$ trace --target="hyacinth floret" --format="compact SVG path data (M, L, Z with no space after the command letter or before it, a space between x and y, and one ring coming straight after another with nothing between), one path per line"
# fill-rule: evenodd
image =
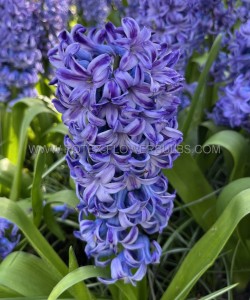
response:
M18 234L18 230L17 226L12 223L6 219L4 218L0 218L0 259L4 259L9 253L11 253L18 243L20 239L20 234Z
M65 144L68 150L66 157L72 177L76 184L77 195L80 200L79 209L80 230L75 235L87 243L85 251L89 257L94 257L96 266L111 266L111 279L101 279L106 284L122 279L133 284L145 275L148 264L159 262L161 251L160 245L150 236L163 231L167 224L173 208L173 202L175 195L168 192L168 180L161 172L161 168L171 168L174 160L178 157L177 145L182 141L182 135L178 128L176 116L180 99L174 94L181 89L183 78L173 69L179 58L179 51L172 51L164 44L152 42L150 30L143 26L142 30L133 18L124 18L120 27L115 27L112 23L108 23L101 29L88 29L81 25L75 25L71 32L63 31L59 37L59 45L50 50L49 58L56 71L52 84L57 84L56 98L54 104L58 111L62 113L63 122L69 127L69 136L65 136Z

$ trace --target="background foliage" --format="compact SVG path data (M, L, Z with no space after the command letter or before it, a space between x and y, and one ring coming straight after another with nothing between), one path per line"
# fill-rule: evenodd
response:
M163 253L160 264L149 267L147 276L136 287L122 282L106 286L97 281L97 277L107 277L110 271L92 266L90 261L85 257L82 243L75 239L73 233L78 227L76 206L78 202L65 160L63 137L67 132L58 113L54 109L50 101L54 90L47 85L49 81L46 75L41 75L36 87L39 92L37 97L20 99L10 107L0 103L1 114L0 191L0 217L5 218L17 225L21 232L21 239L13 252L3 259L0 265L0 299L73 299L96 300L100 299L129 300L159 299L163 300L176 299L246 299L249 295L250 261L250 237L248 229L250 225L250 199L249 136L246 132L216 125L205 116L204 111L212 107L216 100L216 93L209 106L207 102L202 100L212 90L209 81L210 71L222 48L222 36L218 35L210 44L205 56L195 53L190 59L190 66L186 76L186 82L198 81L190 105L179 113L179 123L184 136L183 146L190 145L189 151L182 151L173 168L164 172L176 194L175 209L169 225L159 237L158 242L162 245ZM219 153L194 152L195 145L200 145L203 150L214 145L218 147ZM115 22L119 21L119 11L114 5L108 18ZM76 7L72 5L71 25L82 19L82 15L73 15ZM67 217L62 216L67 209ZM64 207L57 211L55 207Z

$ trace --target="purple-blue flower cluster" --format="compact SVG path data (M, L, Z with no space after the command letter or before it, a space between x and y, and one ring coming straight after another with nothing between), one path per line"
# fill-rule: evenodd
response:
M225 126L233 128L242 128L250 131L250 73L246 76L240 75L231 85L227 86L221 94L221 96L215 107L211 116L216 124Z
M42 0L37 2L35 12L35 18L36 26L38 31L37 40L37 46L41 51L43 56L47 58L47 53L50 48L56 43L58 34L66 27L69 15L69 8L71 0Z
M219 33L223 33L228 32L232 29L236 22L239 13L238 12L236 1L230 0L225 4L224 1L218 0L207 1L205 0L199 0L198 8L197 13L201 21L200 25L200 29L207 34L218 35Z
M18 234L18 230L17 226L10 222L6 219L2 218L0 218L0 259L4 259L9 253L11 253L18 243L20 239L20 234Z
M140 12L141 14L140 5L140 0L127 0L128 5L125 9L124 11L126 16L134 18L138 22L140 23Z
M23 0L0 0L0 76L1 80L0 85L0 101L5 103L24 95L36 95L34 87L38 80L37 72L41 68L39 63L41 56L40 52L37 48L36 39L37 31L33 24L33 14L35 7L31 2Z
M171 46L174 49L181 49L181 60L179 63L179 67L180 71L183 71L186 60L188 58L192 55L194 49L197 49L201 40L205 36L200 34L199 27L200 20L197 13L199 1L173 0L164 0L166 1L158 0L154 1L146 0L141 1L129 1L129 6L126 13L133 13L134 16L137 12L136 20L141 24L151 28L154 33L152 37L155 42L164 42ZM134 7L139 4L139 8Z
M216 124L227 126L233 128L241 128L250 131L250 55L250 21L249 21L241 25L240 29L236 31L235 37L233 37L230 45L229 64L229 72L228 77L230 82L226 87L221 89L219 101L216 104L210 117L214 120Z
M95 25L102 25L105 21L110 11L111 5L111 1L105 0L95 0L97 1L89 0L76 0L76 4L78 11L81 15L82 14L83 18L88 24Z
M237 9L237 16L240 21L244 23L248 20L250 19L250 1L248 0L241 0L241 4Z
M230 52L229 58L230 72L230 77L234 79L238 76L242 74L243 75L249 73L250 65L250 20L246 21L248 22L242 24L240 28L235 32L235 36L231 39L231 42L229 46Z
M52 83L58 85L54 104L58 111L62 113L63 122L68 126L70 135L65 137L65 144L68 150L67 161L76 186L77 194L80 200L79 209L80 230L76 235L87 243L85 250L89 257L94 257L96 266L111 266L111 279L103 282L114 282L119 279L134 283L145 275L148 264L160 262L161 246L149 236L159 233L165 228L172 212L174 195L168 192L168 182L161 172L161 168L171 168L174 160L178 157L177 145L182 141L182 134L178 129L176 116L180 99L174 95L181 87L183 78L173 69L179 58L179 51L170 51L166 44L152 43L150 30L146 28L141 29L133 18L123 18L121 27L115 27L112 23L108 23L101 29L89 29L77 24L70 33L63 31L59 37L60 43L49 52L49 58L56 71L56 75Z

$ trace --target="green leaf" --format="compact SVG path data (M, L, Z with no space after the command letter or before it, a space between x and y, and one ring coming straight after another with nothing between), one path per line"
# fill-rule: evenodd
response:
M147 278L146 276L139 282L138 282L136 287L137 291L137 299L142 300L146 300L148 299L149 291L149 287Z
M45 135L47 135L53 133L59 134L57 133L64 135L68 134L68 130L66 126L62 123L59 123L45 131L44 134Z
M36 226L39 227L42 218L43 212L43 199L41 190L42 174L44 169L45 163L45 155L42 150L44 149L40 146L38 146L38 150L34 166L34 174L32 186L31 191L32 206L33 216L33 221Z
M6 128L6 126L8 122L6 119L8 119L7 112L7 105L0 103L0 157L5 157L6 155L6 145L8 142L9 128Z
M217 200L216 205L217 216L221 215L228 205L236 195L240 193L240 192L250 188L250 177L248 177L244 178L238 179L226 185L220 194Z
M97 277L101 277L105 278L109 276L109 272L105 269L92 266L85 266L77 269L66 275L53 289L51 293L48 298L48 300L55 300L64 292L76 284L84 280L91 278Z
M214 262L222 250L240 221L247 215L250 213L250 189L241 192L235 196L212 227L207 232L194 246L186 257L164 294L161 300L176 299L186 299L189 292L195 283L199 278ZM185 289L185 293L181 292ZM200 275L195 278L198 274Z
M173 168L169 170L163 170L164 173L181 198L186 204L191 204L188 207L197 223L204 229L206 230L213 224L216 219L215 210L215 202L216 200L213 194L213 190L204 176L196 162L192 156L184 151L180 156L175 162ZM203 198L206 197L203 201L198 201Z
M16 170L16 166L12 164L10 160L6 158L0 160L0 184L1 184L8 188L12 188L11 187ZM28 186L31 184L32 180L31 176L27 173L27 170L22 170L21 183L21 192L20 192L22 197L28 197L29 195Z
M217 133L212 136L207 140L203 146L216 145L220 146L226 149L230 153L232 157L234 162L234 166L230 176L230 180L236 179L241 177L244 173L244 167L246 162L247 154L247 143L245 139L241 134L231 130L225 130Z
M65 241L65 236L61 228L58 223L55 219L54 213L53 212L50 206L51 205L47 203L44 207L43 210L44 220L46 224L49 229L59 240L64 241Z
M114 284L115 285L110 285L109 288L113 296L113 299L130 300L144 299L138 295L138 288L128 284L123 283L125 282L119 281ZM116 297L118 296L119 298Z
M236 283L221 289L207 296L200 298L200 300L212 300L219 296L220 296L225 293L234 288L239 284L237 283Z
M8 298L10 297L6 298L4 297L3 299L0 295L0 299L11 300L47 300L47 297L39 297L41 296L35 297L36 296L28 297L22 297ZM73 298L63 298L63 300L76 300Z
M21 175L26 151L27 141L27 132L31 122L36 116L42 113L52 113L52 111L42 105L35 105L37 106L32 106L28 108L25 112L25 113L21 126L19 140L19 150L18 154L17 167L12 186L11 191L10 198L15 201L17 201L19 197L21 185Z
M73 208L74 208L79 204L79 200L76 195L74 191L70 190L64 190L51 194L46 194L45 197L47 199L48 203L64 203Z
M250 249L248 245L250 238L249 228L250 226L250 217L249 215L242 219L238 225L237 230L231 238L227 245L227 249L235 249L237 246L237 251L235 259L235 264L234 269L232 269L234 279L240 283L240 288L244 288L249 281L250 271L241 272L236 270L250 270ZM218 198L216 205L218 215L221 215L233 198L242 191L246 190L250 188L250 177L246 178L242 178L234 181L230 183L223 189ZM231 251L228 255L228 259L232 262L232 256L234 252Z
M53 273L51 271L48 265L44 261L37 257L31 254L23 252L14 252L9 255L0 265L0 285L2 285L13 290L19 294L25 296L47 296L51 291L56 284L61 278L61 276L57 276Z
M198 125L201 116L195 117L195 115L198 109L200 114L203 114L203 108L202 110L203 102L200 101L200 97L204 87L206 83L206 79L211 67L217 56L219 51L222 37L222 35L218 35L214 42L214 43L210 51L203 70L198 81L198 84L193 97L191 105L187 114L187 117L184 123L183 127L181 131L183 132L184 140L185 142L191 128L192 127ZM199 110L197 107L200 106Z
M33 106L40 106L45 104L41 99L33 98L22 98L24 99L19 99L19 101L12 107L11 114L11 126L9 138L7 159L8 158L15 164L17 164L18 155L20 150L19 140L20 132L20 125L23 121L24 116L27 109Z
M11 289L8 288L0 285L0 299L8 299L13 297L17 297L22 296Z
M83 281L82 281L73 286L75 293L79 299L90 300L95 300L95 298L91 293L88 288ZM69 273L79 268L78 262L73 249L72 246L69 249Z
M65 161L65 156L62 157L47 169L42 176L42 180L43 179L47 176L52 172L60 165Z
M51 266L50 271L59 274L64 275L68 273L68 269L67 267L58 255L43 236L32 222L26 215L22 209L14 202L8 199L4 198L0 198L0 216L7 219L16 224L23 233L27 239L40 256Z
M207 61L208 57L209 54L207 52L203 54L192 58L192 62L193 62L197 63L200 67L204 66Z

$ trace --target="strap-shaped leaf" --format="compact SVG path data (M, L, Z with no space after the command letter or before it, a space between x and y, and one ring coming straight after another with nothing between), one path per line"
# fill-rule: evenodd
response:
M231 155L233 159L234 163L234 165L230 176L230 180L236 179L242 177L244 173L245 164L247 156L247 144L246 140L241 134L231 130L225 130L217 133L212 136L205 142L204 147L206 146L213 145L217 145L222 147L226 149Z
M79 299L90 300L95 300L95 297L93 296L88 288L83 281L78 283L74 286L73 286L75 293ZM73 249L71 246L69 249L69 272L71 272L79 268L78 262Z
M51 194L46 194L45 197L47 199L48 203L61 203L66 204L71 207L74 208L79 204L79 200L76 195L74 191L72 190L66 189L68 190L64 190Z
M183 262L168 288L165 292L161 300L166 300L171 299L180 300L185 299L192 288L197 281L214 262L222 250L240 221L247 215L250 213L250 189L247 189L236 195L231 201L215 223L207 232L195 245L191 250Z
M85 266L77 269L66 275L53 289L50 295L49 294L48 300L53 300L58 299L59 296L64 292L73 286L82 281L90 278L99 277L105 277L109 276L109 272L105 269L92 266Z
M0 160L0 185L2 185L10 190L13 180L16 170L16 166L8 159L4 158ZM26 170L22 170L20 195L25 198L30 196L30 192L28 189L32 181L32 177L30 175Z
M186 204L190 204L189 209L197 223L204 229L207 230L214 222L216 220L215 216L215 196L211 194L214 192L212 188L209 184L193 157L189 154L184 152L175 162L173 168L170 170L165 170L163 171L181 198ZM207 196L210 195L206 200L198 203L194 205L192 205L195 201Z
M212 300L219 296L221 296L223 294L236 287L238 284L236 283L221 289L204 297L203 297L199 300Z
M214 43L209 53L206 63L198 81L198 84L196 89L188 112L187 117L184 123L182 130L185 140L186 142L186 138L188 135L190 130L192 126L197 126L200 121L200 114L203 114L203 111L204 105L200 98L201 96L202 91L206 83L206 79L212 65L218 54L220 47L222 36L218 35L214 42ZM199 111L199 115L197 117L196 114L197 110Z
M47 241L42 235L33 223L27 216L21 208L14 202L8 199L4 198L0 198L0 216L7 219L16 224L23 233L27 239L40 256L51 266L51 272L54 272L58 274L64 275L68 273L68 268Z
M34 224L38 227L40 224L42 218L43 212L43 199L41 189L42 174L44 169L45 163L45 153L43 153L42 149L43 148L39 146L38 148L38 152L36 157L34 169L34 174L32 186L31 191L32 206L33 216L33 220Z
M14 252L9 255L0 265L0 285L2 285L13 290L21 295L26 296L47 296L51 291L58 281L60 280L61 276L58 276L52 272L49 267L44 261L37 257L31 254L23 252Z
M17 167L12 186L11 191L10 198L15 201L17 201L19 197L20 193L21 181L21 176L26 149L27 143L27 132L30 125L33 119L38 115L42 113L53 113L51 110L44 106L40 104L41 105L32 106L25 110L25 112L23 120L21 126L19 138L19 146L18 144L19 149L17 163Z

